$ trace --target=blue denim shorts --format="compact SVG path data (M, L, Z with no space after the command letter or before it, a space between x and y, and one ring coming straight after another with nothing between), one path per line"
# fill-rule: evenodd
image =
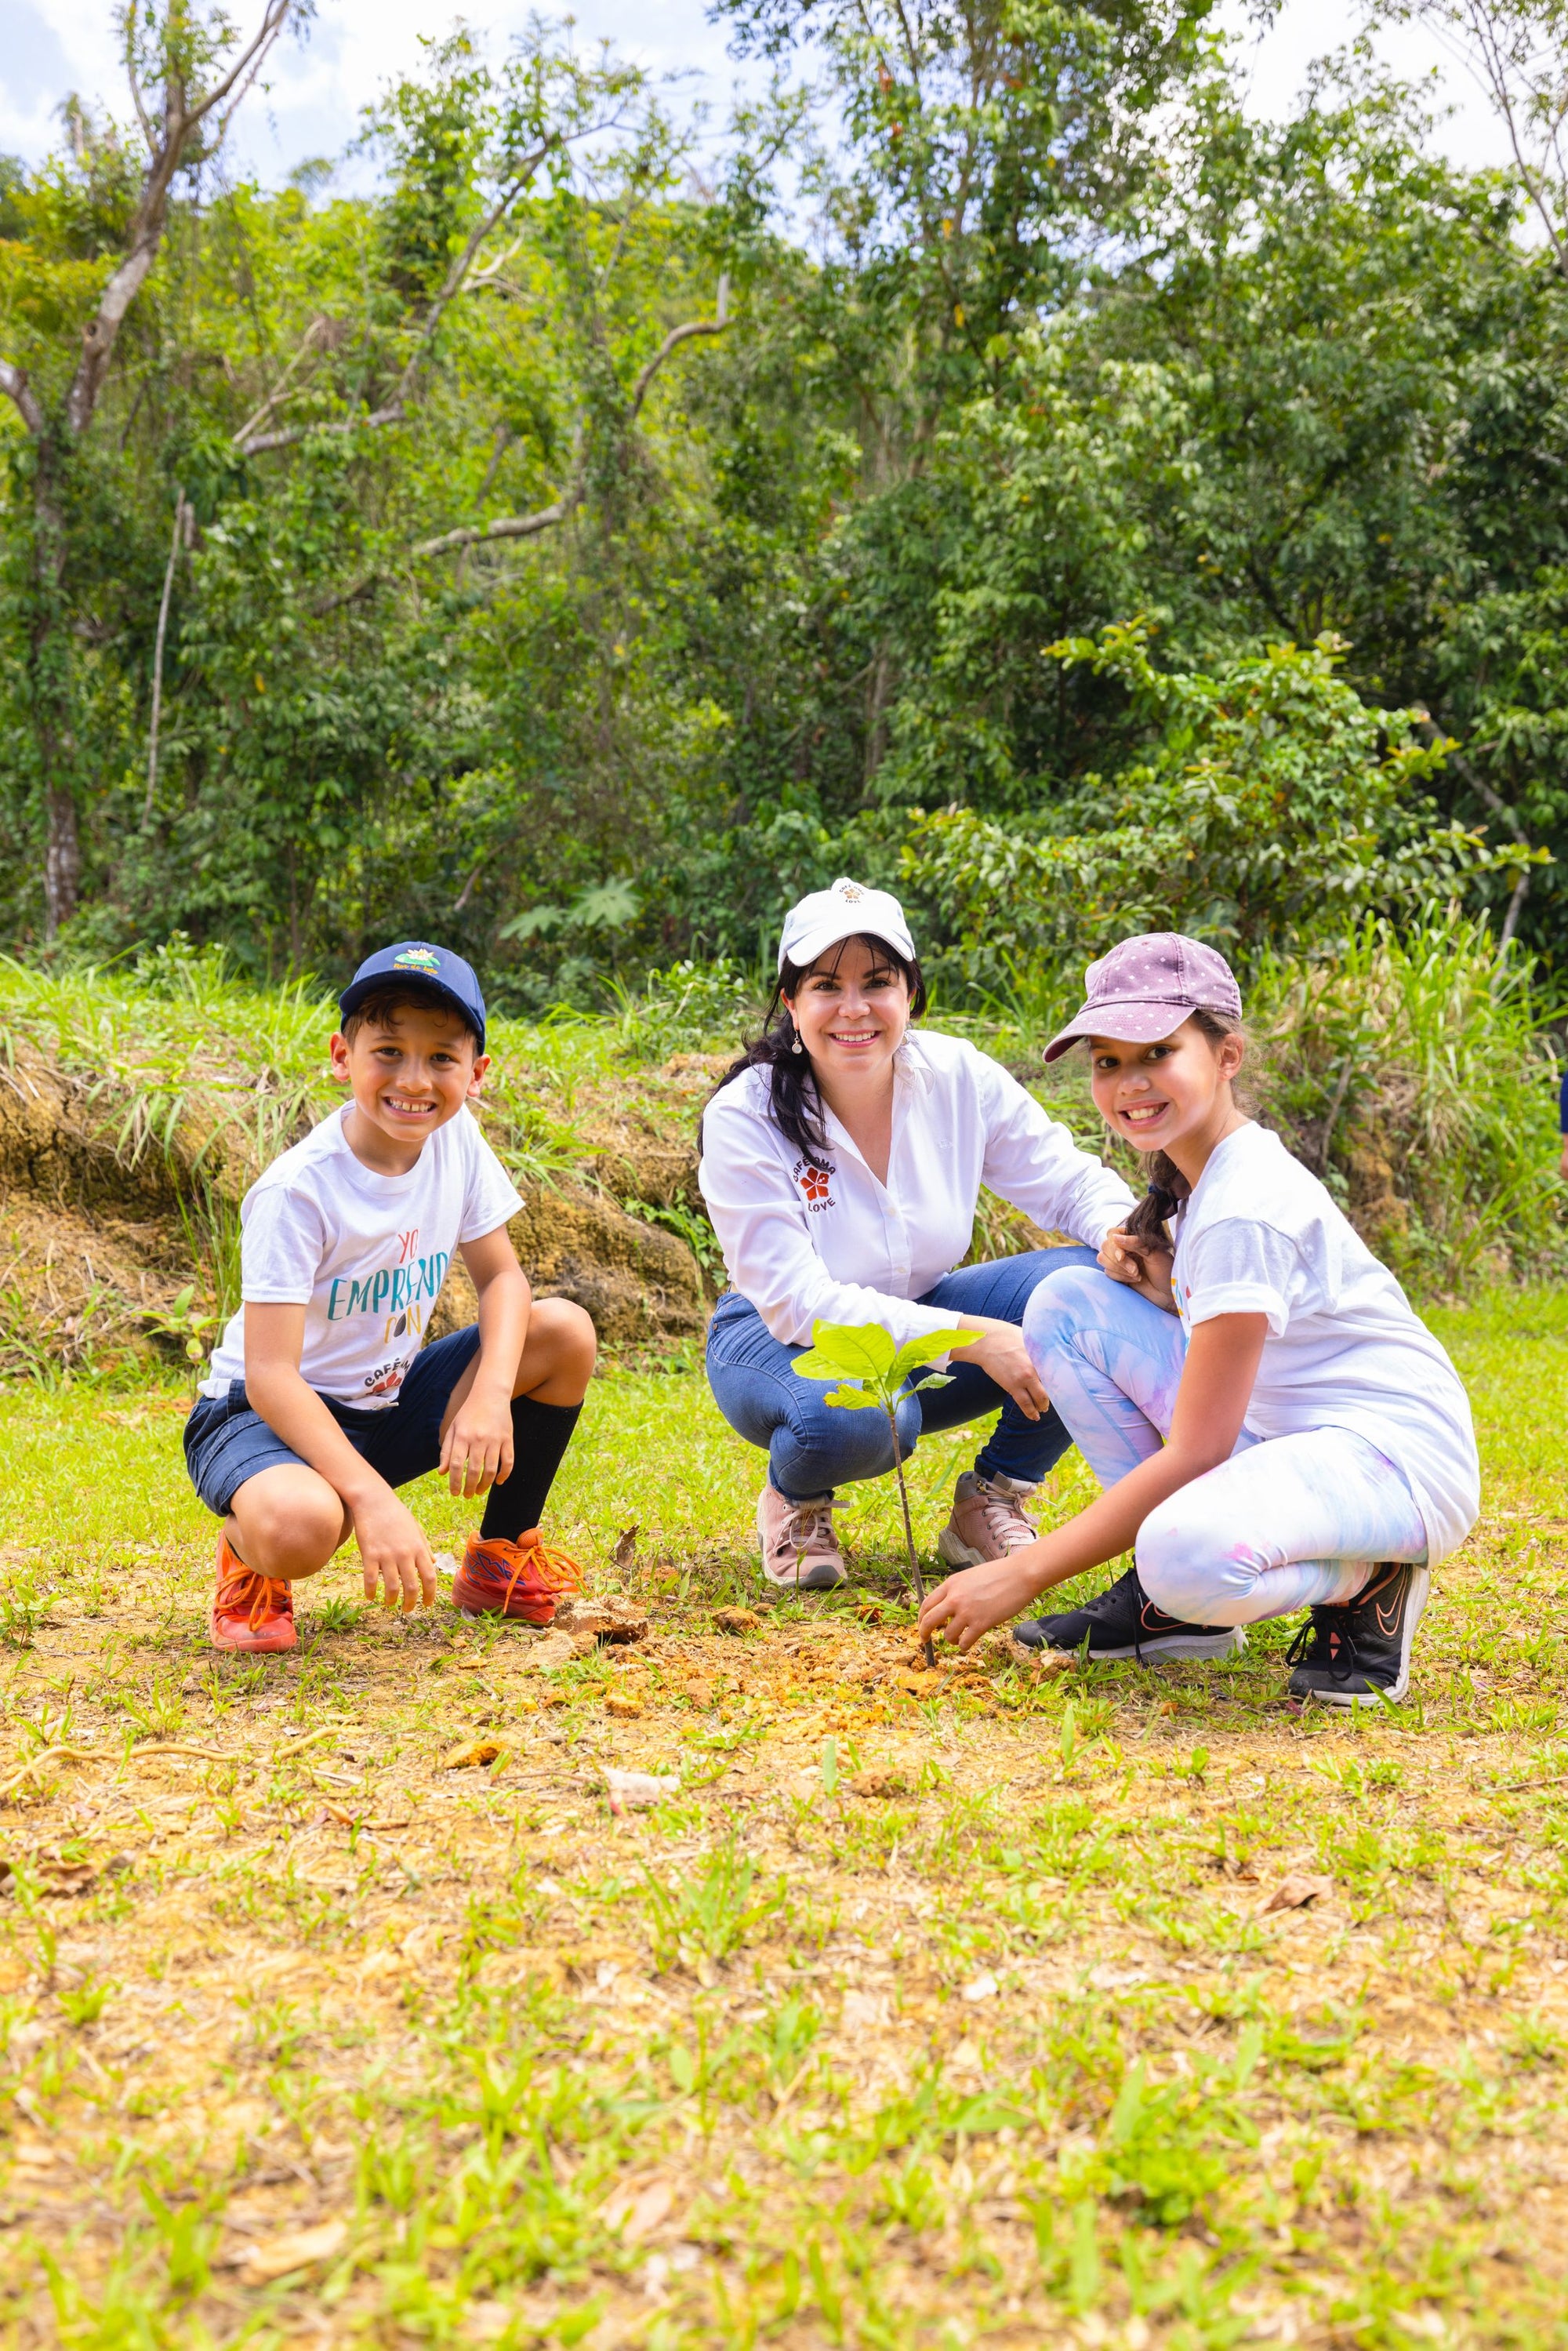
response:
M394 1405L373 1410L347 1405L325 1395L321 1399L361 1457L393 1488L409 1482L439 1467L441 1421L452 1391L478 1352L479 1330L472 1323L423 1348L409 1370ZM183 1442L187 1468L199 1497L214 1514L226 1517L239 1487L260 1471L284 1466L307 1466L249 1405L244 1381L234 1381L225 1396L199 1396L185 1424Z

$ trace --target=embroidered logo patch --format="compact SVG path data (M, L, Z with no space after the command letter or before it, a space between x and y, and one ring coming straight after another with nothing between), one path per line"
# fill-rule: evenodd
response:
M439 957L433 950L421 946L404 948L393 959L394 968L406 968L433 973L439 972Z
M858 903L863 896L863 892L860 886L852 883L846 883L841 887L840 894L846 903Z
M804 1196L807 1207L814 1212L829 1208L834 1205L831 1197L830 1178L837 1170L831 1163L825 1169L803 1160L796 1162L792 1174Z

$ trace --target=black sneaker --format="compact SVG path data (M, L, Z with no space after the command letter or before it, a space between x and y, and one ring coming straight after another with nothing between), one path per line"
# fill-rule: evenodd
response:
M1430 1592L1430 1574L1426 1567L1396 1562L1380 1563L1366 1589L1347 1605L1313 1605L1309 1623L1299 1630L1286 1655L1293 1667L1289 1685L1290 1695L1345 1707L1401 1701L1408 1690L1411 1646Z
M1176 1620L1155 1606L1145 1595L1134 1570L1129 1570L1109 1588L1082 1607L1040 1620L1015 1624L1013 1637L1028 1647L1076 1651L1087 1642L1091 1660L1161 1657L1224 1657L1245 1648L1245 1635L1240 1627L1207 1626Z

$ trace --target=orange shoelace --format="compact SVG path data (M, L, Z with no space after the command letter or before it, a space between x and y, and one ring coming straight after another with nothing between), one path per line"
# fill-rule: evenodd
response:
M220 1583L214 1604L214 1613L220 1616L236 1614L248 1606L247 1623L253 1631L266 1615L275 1614L292 1614L291 1584L286 1580L272 1580L246 1569L236 1574L232 1573Z
M529 1576L530 1585L544 1596L581 1590L584 1574L580 1565L568 1554L537 1538L533 1542L522 1541L513 1546L521 1555L511 1572L500 1605L504 1613L518 1583L525 1575Z

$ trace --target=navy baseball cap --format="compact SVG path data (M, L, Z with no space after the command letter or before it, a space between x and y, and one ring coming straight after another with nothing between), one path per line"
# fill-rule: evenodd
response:
M485 1051L486 1015L485 1000L471 965L452 951L423 942L403 941L377 951L362 962L339 1000L340 1015L346 1021L369 997L392 986L408 984L457 1011L476 1033L479 1052Z

